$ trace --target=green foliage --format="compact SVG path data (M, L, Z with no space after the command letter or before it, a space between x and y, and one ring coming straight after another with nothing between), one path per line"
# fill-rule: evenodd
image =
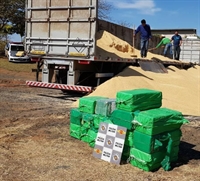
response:
M16 33L21 35L22 36L24 35L25 27L25 0L0 0L0 32L9 33ZM8 25L10 25L9 29L8 26Z
M4 50L7 40L7 35L4 33L0 33L0 55L3 55L5 53Z

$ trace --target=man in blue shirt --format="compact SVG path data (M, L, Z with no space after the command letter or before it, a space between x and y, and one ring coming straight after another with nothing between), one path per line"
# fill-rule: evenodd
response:
M174 58L175 60L179 60L181 49L180 47L182 43L182 37L178 34L178 30L177 32L176 30L175 35L172 36L171 41L173 41L174 54Z
M147 53L149 41L151 38L151 29L149 25L145 23L147 22L143 19L142 21L141 19L141 25L139 26L138 27L135 31L134 38L139 31L140 33L140 37L141 43L140 41L141 51L141 57L144 58L147 56Z

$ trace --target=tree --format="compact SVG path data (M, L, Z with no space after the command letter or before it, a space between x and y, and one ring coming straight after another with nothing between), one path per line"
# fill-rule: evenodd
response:
M24 34L25 28L25 0L0 0L0 32L4 32L7 25L11 25L12 26L7 33L16 33L21 35L21 38Z
M21 37L23 37L25 32L25 0L17 0L15 1L16 9L15 13L10 19L10 20L12 23L11 33L15 33L20 34Z
M99 0L98 3L98 18L101 19L105 19L103 20L110 19L109 14L111 9L113 8L111 4L110 4L104 0Z
M2 32L7 24L9 23L9 19L12 15L13 14L12 1L6 0L0 0L0 32Z

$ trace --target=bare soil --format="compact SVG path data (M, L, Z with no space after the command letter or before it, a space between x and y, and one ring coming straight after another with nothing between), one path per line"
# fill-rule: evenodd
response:
M161 168L155 172L146 172L139 169L128 164L123 164L119 166L114 165L97 159L92 156L92 149L86 144L69 136L69 113L71 104L78 99L80 95L70 94L64 94L58 90L52 90L26 87L25 80L34 80L34 73L10 71L0 68L0 180L5 181L90 181L97 180L108 181L136 180L153 181L195 181L200 180L200 118L187 116L191 123L182 126L182 140L180 146L179 158L177 162L172 165L172 171L165 171Z

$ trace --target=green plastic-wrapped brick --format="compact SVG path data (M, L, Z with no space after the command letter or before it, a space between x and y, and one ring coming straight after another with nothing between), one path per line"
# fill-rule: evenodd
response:
M151 136L140 132L136 130L134 131L133 136L133 142L134 148L135 148L147 153L152 153L160 151L166 151L167 146L169 141L172 140L173 147L179 145L181 136L181 131L182 130L178 129L170 132L161 133L156 135Z
M171 169L171 162L173 162L177 161L178 158L179 146L174 146L169 144L167 150L165 157L162 161L161 164L163 168L163 169L167 171Z
M113 111L110 118L111 118L112 122L117 125L125 127L129 130L132 130L133 125L132 122L134 119L134 114L131 112L121 110L117 109Z
M97 131L91 130L88 131L88 135L89 139L88 137L88 142L90 147L94 148L97 135Z
M94 117L93 124L95 129L98 129L99 128L99 124L105 120L105 119L109 119L105 117L100 115L94 115Z
M83 113L82 116L81 125L86 128L91 129L89 128L93 127L93 124L95 115L86 113Z
M95 143L95 140L97 135L97 131L91 129L87 130L89 129L84 129L82 126L82 130L81 139L82 141L87 143L90 145L88 146L94 147Z
M136 130L149 135L153 135L169 131L177 129L179 129L183 123L188 123L188 120L184 119L184 118L181 112L173 110L166 108L156 108L158 109L154 109L143 111L142 111L136 114L133 123Z
M81 134L80 139L84 142L88 143L89 141L88 132L89 130L90 129L83 126L81 128Z
M81 137L81 126L76 124L70 123L70 136L71 136L75 138L80 139Z
M135 148L131 148L130 155L130 162L133 166L137 167L146 171L152 171L157 169L161 167L161 163L165 157L166 152L158 152L151 154L150 154L143 152L142 151Z
M147 110L150 109L157 108L161 107L162 103L162 92L154 90L146 89L137 89L133 90L129 90L117 92L116 99L116 107L119 109L132 112L139 111Z
M105 117L102 122L108 123L109 124L113 124L112 118L111 120L109 117Z
M80 109L71 109L70 112L70 122L74 124L81 125L82 115L82 113L78 110Z
M82 112L87 113L94 114L95 112L96 101L100 99L105 99L106 97L95 96L91 96L89 97L83 97L79 99L79 110Z
M116 99L100 99L96 101L95 114L107 117L111 115L110 114L116 109Z
M133 147L134 144L133 143L134 138L133 140L134 135L134 131L131 131L127 130L126 138L125 139L125 143L124 144L130 147Z

